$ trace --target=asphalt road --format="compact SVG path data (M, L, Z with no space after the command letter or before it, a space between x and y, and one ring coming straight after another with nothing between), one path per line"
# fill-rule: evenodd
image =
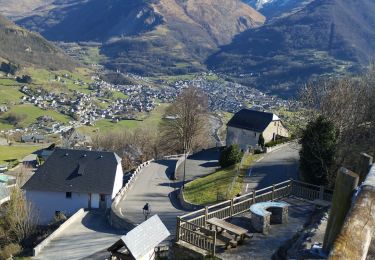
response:
M253 189L261 189L272 185L276 183L282 182L291 178L298 179L299 159L299 144L293 143L284 147L279 150L274 151L264 155L260 161L255 163L253 166L248 172L244 180L244 186L243 193L249 192Z
M186 165L186 180L187 182L195 179L209 174L215 171L219 166L218 162L220 153L218 149L214 148L212 149L208 149L192 155L187 158ZM177 175L176 175L179 180L183 180L183 171L185 165L181 164L177 171Z
M151 215L158 214L173 236L175 234L176 222L176 217L188 213L182 209L177 197L178 191L182 184L182 166L177 176L178 180L174 181L169 179L174 171L176 164L176 160L162 160L153 162L139 173L136 183L131 189L123 201L119 203L120 212L125 218L133 223L138 224L142 223L145 219L142 208L147 202L151 207ZM189 157L186 164L186 180L191 180L206 175L215 171L218 165L218 151L214 149L200 152Z

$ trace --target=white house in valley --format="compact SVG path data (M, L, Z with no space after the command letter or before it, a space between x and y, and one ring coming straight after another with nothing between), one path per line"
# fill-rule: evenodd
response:
M234 144L238 144L240 148L244 150L250 147L257 147L260 135L262 134L264 138L266 143L276 139L280 137L289 137L288 131L283 124L280 118L276 115L272 113L258 111L247 109L242 109L233 116L227 125L227 131L226 142L227 146Z
M46 161L26 183L23 187L26 194L26 198L33 206L37 212L41 224L45 224L51 221L56 214L63 213L68 216L73 214L81 208L98 209L98 208L105 209L110 207L113 199L122 187L123 183L123 172L121 163L121 159L117 154L110 152L80 150L60 149L55 149Z

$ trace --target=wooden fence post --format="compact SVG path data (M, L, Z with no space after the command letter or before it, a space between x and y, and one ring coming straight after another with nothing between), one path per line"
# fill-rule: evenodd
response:
M233 208L234 200L233 197L230 201L230 217L234 216L233 215Z
M212 256L215 256L216 254L216 239L217 241L216 234L216 230L214 230L213 233L213 245L212 252Z
M359 178L359 183L361 183L365 180L367 175L369 172L370 168L373 163L373 157L365 153L361 153L360 162L358 168L359 166L358 172L360 179Z
M275 186L273 183L272 188L272 201L276 200L275 199Z
M292 194L293 190L293 179L288 180L290 181L289 184L289 196L294 195Z
M320 200L324 200L324 195L325 187L324 186L320 186L319 193L319 198Z
M206 222L208 219L208 206L206 206L205 209L205 215L204 222L204 226L206 226Z
M181 219L178 215L177 219L176 230L176 242L178 242L180 237L180 229Z
M351 206L351 200L354 192L358 185L359 177L356 173L350 171L342 167L339 170L336 179L332 202L324 239L323 246L323 250L327 253L329 252L344 223L346 215L349 210Z

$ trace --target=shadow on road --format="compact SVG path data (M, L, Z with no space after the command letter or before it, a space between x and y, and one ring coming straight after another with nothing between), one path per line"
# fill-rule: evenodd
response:
M123 235L124 234L124 230L119 230L112 227L108 224L104 211L95 210L91 210L81 221L81 224L88 229L92 230L96 232L112 234Z
M198 160L205 161L218 160L220 155L219 149L217 148L213 148L205 150L192 155L187 158L190 160Z
M167 166L165 173L169 180L170 179L174 176L174 174L176 165L177 161L178 160L159 160L154 163L156 163L165 166Z
M298 170L298 164L295 163L295 161L286 161L285 163L273 164L266 164L257 166L253 168L253 174L250 176L258 182L256 189L261 189L287 180L292 178L297 180Z

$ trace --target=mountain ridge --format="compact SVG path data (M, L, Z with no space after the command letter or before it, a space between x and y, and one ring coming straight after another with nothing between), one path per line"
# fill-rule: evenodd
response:
M289 16L275 20L259 28L247 31L237 36L232 43L221 48L219 52L213 55L206 61L209 68L225 73L237 74L236 77L241 81L255 84L263 88L273 88L276 93L290 92L294 93L299 84L303 84L313 76L325 75L338 75L357 71L374 60L375 55L375 17L371 14L375 13L375 2L368 0L353 1L349 0L315 0L299 11ZM277 89L283 84L290 84L282 89Z
M20 13L17 13L17 23L29 29L37 31L50 40L69 42L90 41L103 43L99 52L108 58L107 67L144 75L175 74L181 74L205 70L203 62L208 56L218 50L219 45L229 44L235 35L248 29L260 26L264 23L265 17L239 0L208 0L204 1L192 0L74 0L57 0L52 3L48 0L40 2L36 0L33 11L27 13L25 17L20 18Z
M18 26L1 15L0 16L0 57L5 60L17 63L23 66L27 66L32 65L44 67L55 70L56 69L72 69L79 64L74 61L62 51L51 43L46 40L37 33L31 32Z

